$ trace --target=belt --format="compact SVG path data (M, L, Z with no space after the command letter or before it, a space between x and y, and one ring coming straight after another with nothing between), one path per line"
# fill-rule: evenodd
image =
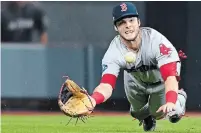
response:
M162 81L160 81L153 83L149 83L143 82L144 84L149 85L153 85L153 86L162 84Z

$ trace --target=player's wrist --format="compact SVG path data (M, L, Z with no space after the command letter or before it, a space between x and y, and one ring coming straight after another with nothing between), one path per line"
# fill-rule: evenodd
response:
M104 102L105 98L103 94L99 92L94 92L91 96L96 102L96 104L100 104Z
M166 95L166 103L171 103L175 104L177 100L177 96L178 96L177 92L176 92L172 90L171 90L167 92Z

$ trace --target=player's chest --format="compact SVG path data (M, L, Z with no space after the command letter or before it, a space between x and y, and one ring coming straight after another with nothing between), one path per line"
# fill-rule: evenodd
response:
M138 71L142 72L151 70L156 69L157 69L156 61L152 58L151 52L140 50L136 53L132 53L131 55L131 51L127 50L125 50L121 52L120 57L121 55L120 60L121 64L123 69L128 71L129 72L140 72Z

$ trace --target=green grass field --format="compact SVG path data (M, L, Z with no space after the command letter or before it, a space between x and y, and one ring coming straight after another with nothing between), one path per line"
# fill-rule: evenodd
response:
M141 127L138 126L139 122L136 120L131 120L133 119L129 116L98 116L92 117L86 121L86 123L81 122L83 121L78 121L77 125L75 125L76 119L72 120L70 124L66 126L66 124L70 118L63 115L38 115L28 116L2 115L1 118L1 127L2 133L140 133L144 132L141 125ZM176 124L172 124L167 120L163 120L157 121L157 127L155 131L155 132L162 133L201 133L201 116L200 118L192 117L184 117L180 122Z

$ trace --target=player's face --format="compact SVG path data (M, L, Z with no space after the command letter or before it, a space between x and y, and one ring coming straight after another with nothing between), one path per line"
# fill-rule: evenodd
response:
M125 18L121 20L116 23L116 26L119 33L122 38L128 41L134 41L139 33L139 30L140 22L137 17L131 17L129 18Z

